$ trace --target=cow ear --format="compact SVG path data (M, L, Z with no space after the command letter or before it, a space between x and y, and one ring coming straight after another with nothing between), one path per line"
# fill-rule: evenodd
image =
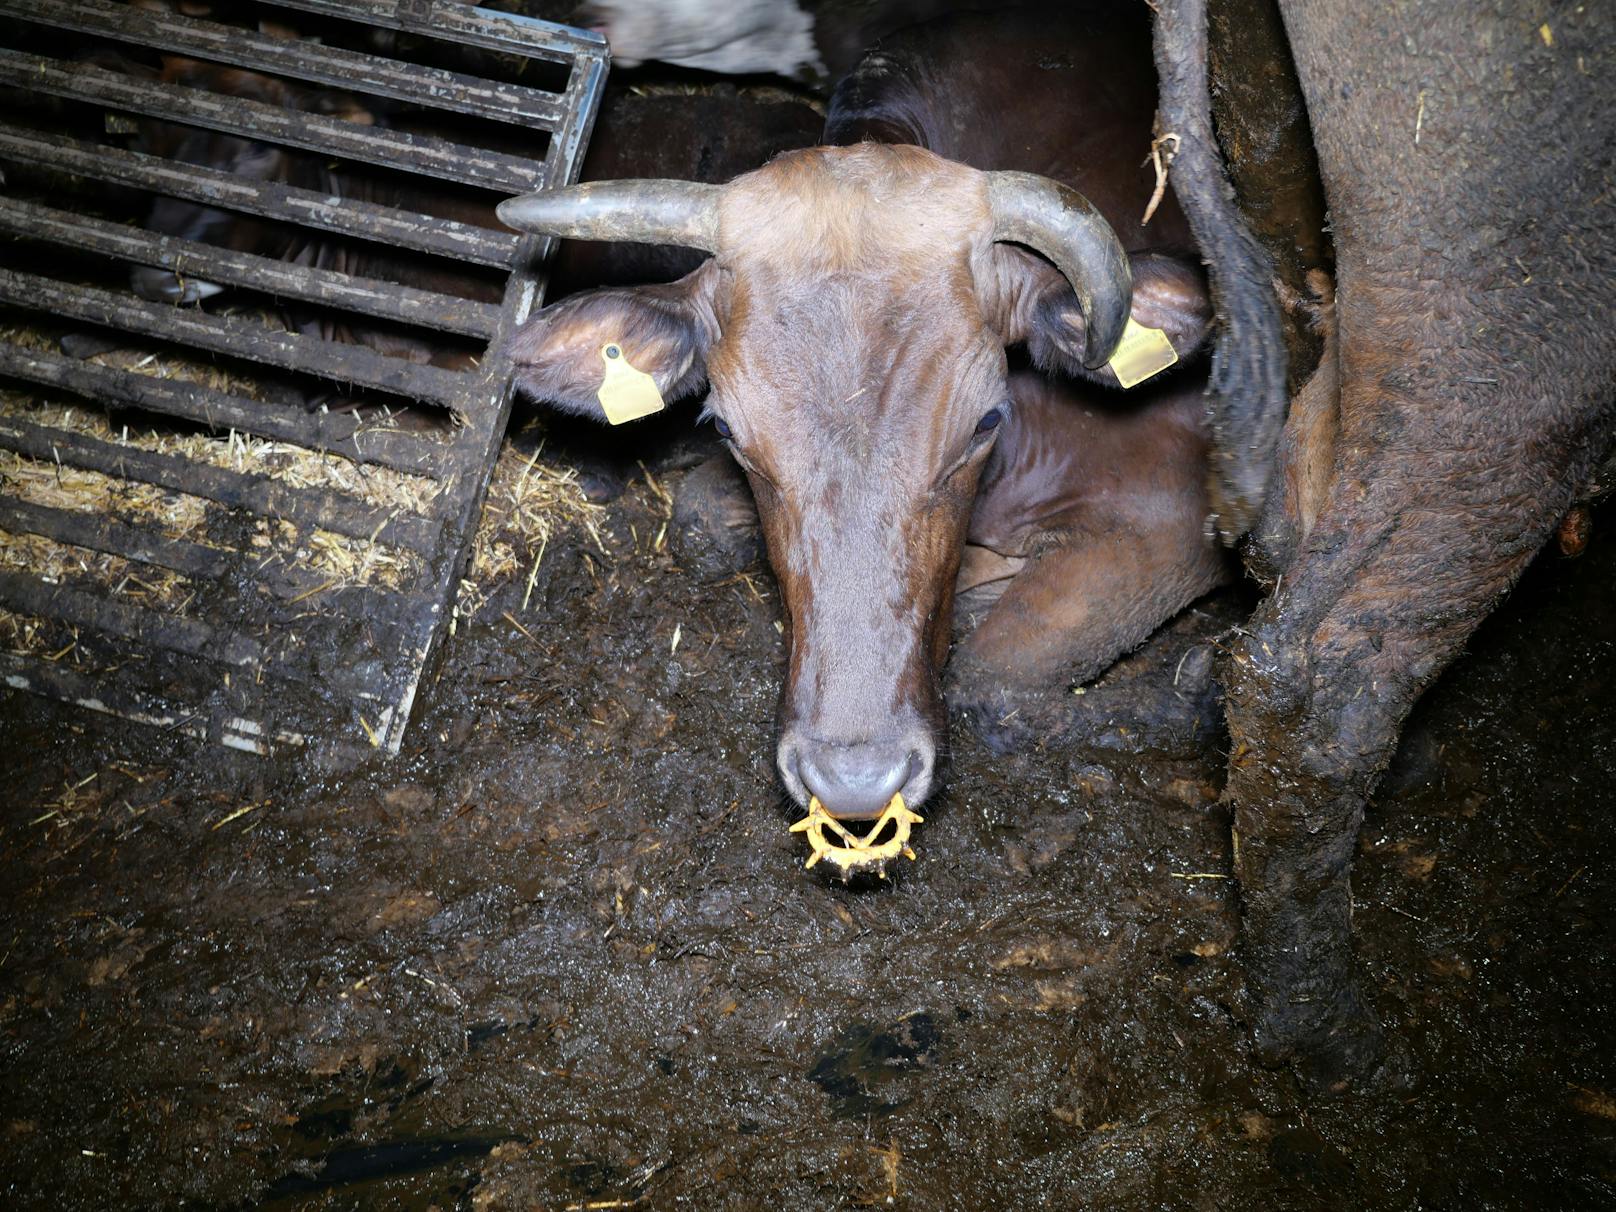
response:
M699 391L706 380L706 353L719 333L713 305L720 273L711 259L689 275L671 284L596 290L573 296L540 311L509 339L505 349L514 364L517 386L525 395L579 415L607 419L599 394L605 378L604 351L612 347L611 358L651 377L664 402L671 402Z
M1069 284L1052 265L1015 247L996 245L995 279L983 293L988 320L998 325L1006 344L1025 343L1034 362L1042 369L1058 371L1115 387L1120 383L1109 365L1093 371L1083 365L1086 331L1084 317ZM1188 360L1204 344L1213 316L1203 268L1188 258L1156 253L1130 254L1133 282L1131 318L1139 326L1162 331L1180 362Z

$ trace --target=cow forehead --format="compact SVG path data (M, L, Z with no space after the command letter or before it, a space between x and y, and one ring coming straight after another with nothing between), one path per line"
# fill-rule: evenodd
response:
M723 192L720 211L720 260L739 273L764 272L770 277L807 280L822 274L915 274L981 248L991 239L992 223L984 174L916 147L861 143L851 147L819 147L783 154L762 168L736 179Z
M992 223L983 174L915 147L868 144L789 153L726 187L721 205L719 261L734 275L720 343L709 355L709 370L720 408L780 457L802 446L816 452L813 464L843 475L879 451L903 448L922 471L933 446L951 441L947 417L972 410L1003 370L1002 342L987 332L976 300L972 260L992 245Z
M986 325L963 257L932 258L914 275L828 270L808 275L738 273L729 293L719 342L708 353L709 381L724 395L751 395L791 409L795 427L818 415L840 428L848 414L871 418L887 417L883 425L913 423L922 415L946 412L957 395L973 396L1003 370L1003 340Z
M708 355L713 408L730 422L760 462L769 466L789 496L828 479L850 489L875 468L891 488L908 479L926 479L957 443L959 425L969 423L1001 393L1005 359L1001 341L984 326L974 302L949 289L876 290L884 285L830 274L812 289L774 290L767 298L748 295L744 284L721 339Z

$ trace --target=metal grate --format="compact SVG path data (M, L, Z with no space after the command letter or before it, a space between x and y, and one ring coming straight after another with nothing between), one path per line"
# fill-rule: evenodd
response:
M502 196L575 180L606 72L605 42L588 32L442 0L275 0L218 7L312 27L319 39L97 0L0 0L0 115L0 328L0 557L0 609L11 627L0 654L5 684L262 753L324 737L397 750L429 655L447 625L509 409L509 370L481 354L538 302L548 241L519 239L493 224L490 206ZM316 164L317 182L258 178L152 151L139 131L203 128ZM282 233L288 245L326 251L286 259L130 223L157 195L222 210ZM158 74L162 55L229 67L306 91L335 89L377 108L368 122L311 106L278 105ZM129 266L153 267L229 288L203 309L148 301L127 290ZM423 213L397 200L413 187L485 207L489 224ZM463 353L462 365L426 364L417 352L423 335ZM492 299L437 285L444 273L481 274ZM63 334L89 339L99 357L70 357L57 342ZM338 341L339 328L359 324L399 340ZM378 261L407 267L378 277L349 270ZM321 556L339 549L356 568Z

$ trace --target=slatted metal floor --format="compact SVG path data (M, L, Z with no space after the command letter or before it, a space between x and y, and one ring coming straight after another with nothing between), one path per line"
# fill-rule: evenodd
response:
M606 72L605 42L591 33L442 0L275 0L215 7L234 23L99 0L0 0L0 534L0 676L5 684L262 753L321 739L398 750L427 662L448 621L509 409L509 371L484 352L538 303L546 242L515 238L491 219L500 197L575 180ZM146 220L158 196L240 217L228 230L269 229L289 255L269 255L238 237L194 239ZM226 288L200 308L145 300L127 289L131 265ZM197 147L196 130L220 131L245 158L285 155L298 171L257 176L167 145ZM295 102L257 100L243 80L275 81ZM460 355L423 362L424 345Z

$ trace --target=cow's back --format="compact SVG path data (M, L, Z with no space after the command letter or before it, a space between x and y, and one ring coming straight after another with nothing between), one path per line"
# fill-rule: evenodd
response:
M865 141L917 144L978 169L1028 171L1061 180L1089 197L1109 219L1125 248L1192 249L1194 240L1169 189L1147 228L1140 223L1157 181L1149 161L1157 90L1146 6L1084 3L1060 14L1025 9L998 14L962 14L899 31L875 44L834 91L824 141L839 146Z

